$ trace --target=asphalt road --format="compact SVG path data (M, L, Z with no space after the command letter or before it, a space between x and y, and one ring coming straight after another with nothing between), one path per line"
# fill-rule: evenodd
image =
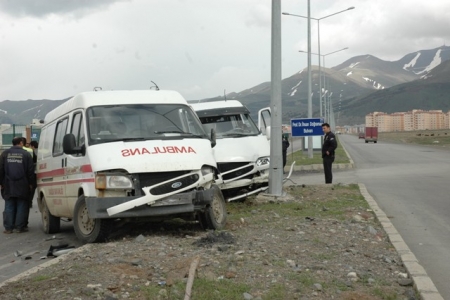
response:
M48 235L43 232L41 222L41 215L38 210L36 200L34 200L34 206L30 209L29 228L29 232L21 233L6 234L0 233L0 283L46 261L52 258L39 259L46 256L47 252L52 244L65 243L77 247L82 245L77 239L73 230L72 222L61 222L61 232L53 235ZM0 197L0 211L4 211L4 202ZM16 257L16 251L22 254Z
M424 146L390 143L380 141L376 144L371 143L367 144L363 140L351 135L340 135L339 139L353 160L356 166L354 170L333 171L333 183L364 183L369 192L389 218L434 283L444 299L450 299L450 265L449 261L450 251L450 149ZM324 184L324 174L317 173L295 173L292 179L298 184Z

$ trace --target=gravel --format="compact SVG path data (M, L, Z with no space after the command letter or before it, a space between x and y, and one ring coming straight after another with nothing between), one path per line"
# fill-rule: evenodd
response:
M0 299L184 299L184 290L190 265L195 257L200 257L195 280L204 279L212 284L242 284L248 288L244 293L238 292L235 299L419 299L406 270L379 223L367 207L355 205L348 198L348 188L338 189L331 186L318 188L305 186L288 188L288 197L281 199L262 197L248 199L243 203L230 203L227 229L219 232L206 232L195 222L174 221L157 224L130 224L119 231L128 233L117 237L108 243L87 245L82 248L64 255L65 259L36 273L0 288ZM287 213L281 209L290 204L301 205L299 210ZM203 299L195 296L197 287L194 280L192 299ZM337 202L344 214L334 214Z

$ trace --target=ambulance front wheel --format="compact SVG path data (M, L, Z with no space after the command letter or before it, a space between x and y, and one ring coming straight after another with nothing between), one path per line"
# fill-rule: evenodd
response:
M47 234L58 233L60 230L60 218L58 217L53 216L50 212L46 203L45 197L42 197L42 210L41 215L43 227L44 232Z
M206 229L220 230L224 228L226 223L227 217L226 205L225 200L221 191L216 185L215 185L210 188L214 189L213 198L211 204L206 207L204 211L199 217L201 225Z
M91 219L88 214L88 210L86 205L86 201L84 195L81 195L78 199L75 205L74 212L73 222L74 226L74 230L78 239L84 243L104 242L110 234L113 224L111 219Z

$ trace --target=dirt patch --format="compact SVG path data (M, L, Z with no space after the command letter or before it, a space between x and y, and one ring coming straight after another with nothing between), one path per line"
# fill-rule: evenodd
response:
M212 247L213 245L222 244L235 244L235 239L234 237L231 233L224 231L217 232L213 231L212 232L208 232L206 236L199 239L192 244L201 247Z
M287 187L288 197L276 199L262 195L245 201L228 204L228 223L225 231L217 232L204 232L198 223L173 222L132 226L127 228L128 235L117 236L109 243L89 245L85 250L69 253L64 261L44 269L17 282L10 283L0 289L0 299L183 299L190 264L196 256L200 258L191 299L400 299L419 299L412 287L405 269L398 255L355 185L325 185L319 186Z

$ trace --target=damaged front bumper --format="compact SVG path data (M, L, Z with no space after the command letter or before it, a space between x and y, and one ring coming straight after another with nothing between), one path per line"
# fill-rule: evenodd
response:
M137 196L133 197L118 197L98 198L90 197L86 198L86 203L88 211L89 217L93 219L118 218L149 217L158 216L184 214L182 213L191 213L198 210L202 210L205 206L210 204L213 198L214 190L210 189L205 190L195 190L183 193L173 195L160 199L152 205L147 205L133 206L129 209L111 215L108 213L108 209L123 205L127 205L134 202L142 197Z
M216 182L220 189L223 190L239 188L245 188L251 186L259 186L268 184L269 178L269 165L258 166L254 163L249 163L249 164L224 172L220 172L219 178Z
M203 174L199 171L176 177L154 185L142 187L143 195L131 196L107 197L87 197L86 202L88 213L90 218L113 218L130 217L157 216L193 212L196 207L205 206L213 200L212 191L202 189L213 182L213 173Z

